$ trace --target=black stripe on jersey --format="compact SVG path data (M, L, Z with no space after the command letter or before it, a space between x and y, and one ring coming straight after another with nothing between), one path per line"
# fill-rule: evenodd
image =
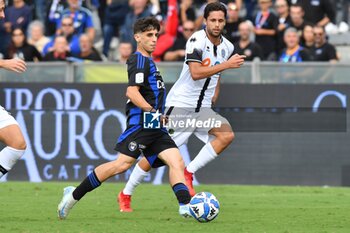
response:
M205 92L206 91L211 80L211 78L207 78L205 83L200 93L199 100L198 98L197 104L197 108L196 106L195 112L199 112L200 108L201 108L202 102L204 98Z
M169 108L165 115L168 116L169 116L174 108L174 106L173 106L169 107Z

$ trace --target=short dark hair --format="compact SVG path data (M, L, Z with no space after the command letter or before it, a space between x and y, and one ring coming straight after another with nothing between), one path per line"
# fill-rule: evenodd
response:
M142 32L149 31L155 29L158 31L160 30L160 25L158 20L154 17L145 17L147 18L142 18L137 20L134 25L134 34L136 34Z
M214 3L210 3L205 7L204 14L204 18L207 19L208 15L209 17L210 12L215 11L222 11L224 14L226 19L227 15L227 10L226 8L222 3L218 2L212 2Z

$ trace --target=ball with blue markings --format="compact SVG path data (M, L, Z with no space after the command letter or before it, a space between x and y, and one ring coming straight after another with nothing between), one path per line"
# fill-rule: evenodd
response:
M202 222L208 222L214 220L218 215L220 210L220 206L219 202L216 197L212 194L208 192L202 192L195 194L192 198L190 202L190 212L191 214L197 221Z

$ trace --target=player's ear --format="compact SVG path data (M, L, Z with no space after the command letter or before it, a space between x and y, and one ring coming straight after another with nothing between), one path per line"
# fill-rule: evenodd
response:
M207 21L204 17L203 22L206 27L207 25Z
M139 33L135 33L137 34L134 34L134 38L138 44L140 42L141 38Z

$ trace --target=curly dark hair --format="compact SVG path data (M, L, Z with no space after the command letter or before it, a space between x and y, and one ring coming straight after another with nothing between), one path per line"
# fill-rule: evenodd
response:
M156 29L158 32L160 29L160 25L158 20L154 17L145 17L147 18L142 18L137 20L134 25L134 34L151 30Z

